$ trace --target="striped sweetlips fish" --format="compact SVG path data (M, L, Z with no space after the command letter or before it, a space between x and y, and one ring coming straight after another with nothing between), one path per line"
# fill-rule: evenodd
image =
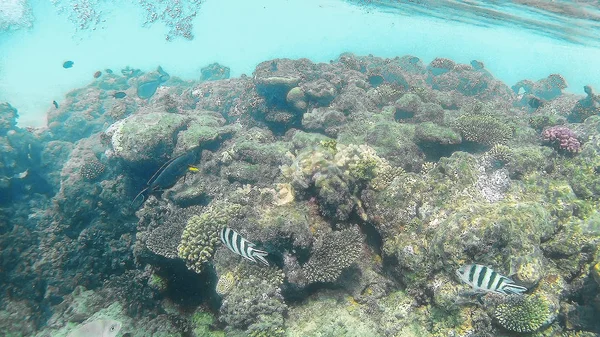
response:
M222 242L228 249L237 254L251 261L257 263L256 259L268 266L269 264L267 260L264 257L268 255L268 253L264 251L260 250L254 248L255 244L245 239L235 231L225 226L220 233L220 238Z
M509 294L521 294L528 290L526 288L515 284L513 280L498 273L486 266L475 264L467 264L457 269L456 274L461 280L472 287L476 292L489 292L506 295Z

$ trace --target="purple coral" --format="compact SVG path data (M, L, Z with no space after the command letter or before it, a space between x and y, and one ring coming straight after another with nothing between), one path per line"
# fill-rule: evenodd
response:
M558 147L558 149L573 153L578 153L581 149L581 144L577 138L576 134L572 130L565 126L554 126L544 130L542 134L543 139L554 144Z

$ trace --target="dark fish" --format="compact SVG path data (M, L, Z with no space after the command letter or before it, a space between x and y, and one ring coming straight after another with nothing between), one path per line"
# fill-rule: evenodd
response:
M65 61L63 64L63 68L65 68L65 69L73 67L74 63L73 61Z
M144 99L148 99L152 97L155 93L159 86L170 79L170 75L163 70L161 66L158 66L157 71L159 75L157 79L150 80L142 83L137 87L137 93L138 97Z
M127 93L120 91L118 92L117 92L111 95L115 98L120 99L125 97Z
M533 96L531 97L530 97L528 101L528 105L532 108L536 109L542 106L543 105L543 101L540 98Z
M141 84L137 87L137 96L142 99L148 99L154 95L157 89L160 85L161 84L160 80L154 80L146 82L145 82Z
M159 75L159 80L162 84L170 79L170 75L163 70L161 66L158 66L157 71L158 72L160 76Z
M268 255L268 253L264 251L253 248L256 246L253 243L248 241L236 232L230 228L224 227L220 233L220 238L223 244L233 252L243 257L248 260L257 263L256 258L261 262L267 266L269 265L268 261L264 257Z
M113 71L110 69L105 69L105 72L108 74L113 74Z
M59 106L58 103L54 100L52 101L54 102L52 102L56 109L57 108L58 110Z
M514 284L514 281L507 277L500 275L492 269L488 267L476 264L467 264L456 270L456 274L462 281L471 286L475 290L479 292L490 292L500 294L521 294L527 291L527 288Z
M144 194L146 191L154 192L163 190L175 185L178 179L187 172L189 167L198 160L199 154L199 149L195 148L177 157L171 159L162 165L148 181L146 187L136 195L136 197L132 200L131 205L142 195L142 204L145 199Z
M96 71L93 76L93 77L97 79L98 78L102 75L102 72L100 71Z
M483 62L476 60L472 60L470 63L473 69L476 70L480 70L484 69L484 65Z

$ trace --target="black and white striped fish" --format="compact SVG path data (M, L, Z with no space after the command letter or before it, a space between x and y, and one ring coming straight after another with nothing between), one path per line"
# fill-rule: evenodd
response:
M476 264L467 264L457 269L456 274L462 281L471 286L478 292L490 292L500 294L521 294L528 290L526 288L515 284L514 281L509 278L497 273L492 269L488 267Z
M264 251L260 250L254 248L255 244L252 243L245 239L235 231L226 227L221 230L220 234L220 238L224 245L228 247L232 251L237 254L253 262L257 262L256 259L268 266L269 264L267 260L264 257L268 255L268 253Z

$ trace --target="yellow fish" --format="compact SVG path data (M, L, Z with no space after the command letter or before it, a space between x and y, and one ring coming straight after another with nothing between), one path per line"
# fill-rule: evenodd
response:
M191 172L198 172L200 171L199 168L194 166L188 165L188 171Z

